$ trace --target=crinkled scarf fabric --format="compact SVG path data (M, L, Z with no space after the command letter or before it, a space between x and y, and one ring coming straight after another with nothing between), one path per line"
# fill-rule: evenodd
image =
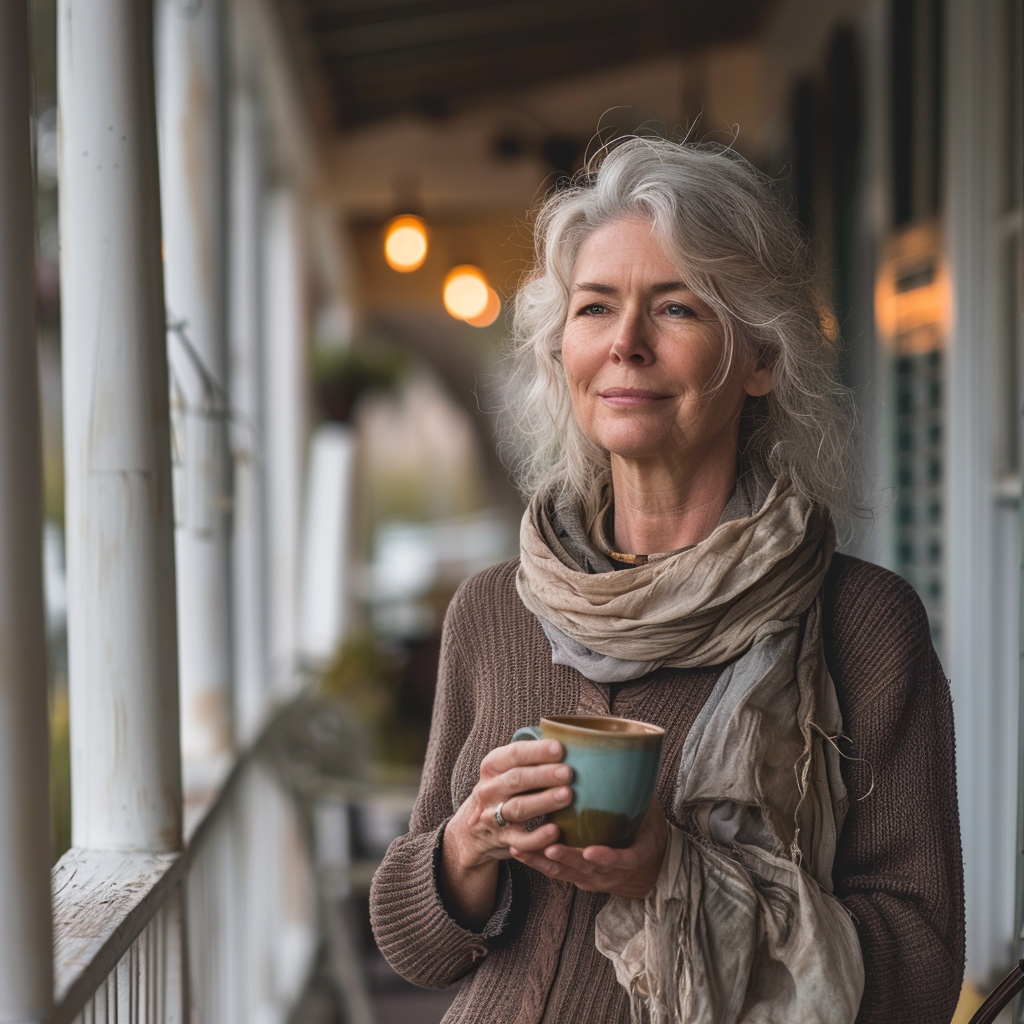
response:
M784 481L777 481L754 514L721 523L707 539L690 548L620 571L594 571L604 557L581 550L578 510L558 509L542 496L535 499L523 517L518 591L527 608L540 618L558 662L572 664L600 683L635 678L658 667L725 666L713 692L688 734L680 762L674 811L683 828L673 828L657 885L644 901L612 897L597 918L596 942L630 995L634 1020L662 1024L762 1024L786 1021L853 1024L865 981L859 942L851 917L831 893L832 865L847 806L836 744L843 724L823 653L821 589L835 545L833 525Z

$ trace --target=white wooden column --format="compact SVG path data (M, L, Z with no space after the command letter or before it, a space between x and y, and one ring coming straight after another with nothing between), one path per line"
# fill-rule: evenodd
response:
M122 850L171 851L181 846L181 790L175 590L167 372L154 85L152 5L138 0L60 0L58 10L58 57L61 142L61 251L70 714L72 757L72 838L75 846Z
M324 423L310 437L302 547L300 649L303 663L312 669L322 668L334 657L351 624L349 601L352 568L351 535L353 527L356 450L355 434L351 427L338 423Z
M293 193L283 188L268 198L265 220L263 297L264 301L264 393L268 548L269 633L272 682L277 694L284 696L292 692L296 681L300 527L306 423L307 308L304 257L299 205Z
M230 701L231 641L229 594L230 495L224 287L225 269L225 119L223 109L225 51L223 2L182 3L178 0L157 0L157 87L166 300L169 319L178 327L168 332L174 438L176 546L182 745L184 758L205 760L229 754L232 738Z
M1018 727L1017 667L1013 664L1017 641L1013 610L1000 593L999 578L1007 567L1015 577L1019 565L1017 540L996 515L995 490L1000 384L1000 257L995 226L1002 200L998 151L1001 52L1003 43L999 0L952 0L947 5L946 139L948 234L953 313L948 370L948 478L948 669L953 697L967 920L967 979L984 988L1016 960L1013 898L1016 842Z
M266 443L263 414L260 304L261 286L261 213L263 156L258 106L252 94L241 89L234 97L231 110L230 198L229 217L229 296L230 396L235 415L231 430L234 459L234 512L232 551L234 712L236 735L241 743L252 742L261 723L267 698L268 658L265 576L266 535L263 493Z
M42 564L42 497L40 419L34 314L33 199L30 147L30 90L27 0L10 0L0 5L0 1021L33 1022L47 1020L52 1000L50 877L50 839L45 626Z

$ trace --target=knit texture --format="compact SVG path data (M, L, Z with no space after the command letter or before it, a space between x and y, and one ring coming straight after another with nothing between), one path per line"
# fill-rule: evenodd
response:
M463 927L447 912L436 885L436 860L446 822L478 781L479 762L490 749L508 742L516 727L536 723L543 714L614 714L658 724L667 730L658 795L670 818L682 742L717 680L719 669L661 669L626 685L593 684L572 668L551 664L551 649L536 618L522 604L515 589L516 559L480 573L460 586L446 617L433 723L421 789L407 834L393 843L373 881L370 914L378 944L391 965L412 983L442 988L469 974L444 1022L528 1024L577 1021L629 1022L628 1001L608 961L594 947L594 921L608 897L581 891L509 861L510 900L479 934ZM851 807L839 840L833 875L835 893L852 913L861 941L866 979L858 1023L948 1024L957 1002L964 963L963 887L955 780L950 691L932 647L924 608L908 584L890 571L838 554L825 582L825 653L841 705L845 732L843 774Z

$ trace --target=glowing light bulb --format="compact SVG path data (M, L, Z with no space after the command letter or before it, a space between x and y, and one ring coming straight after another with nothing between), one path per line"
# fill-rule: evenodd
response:
M428 247L426 227L421 219L413 215L402 215L391 219L385 230L384 252L387 263L394 270L405 273L414 271L421 267L427 255Z
M447 312L454 318L468 321L481 316L488 306L490 289L483 274L477 267L470 265L460 265L452 269L446 277L443 290L443 300Z
M488 288L488 299L487 304L484 309L478 316L471 318L467 318L467 322L472 326L481 328L489 326L496 320L501 310L501 302L499 296L492 288Z

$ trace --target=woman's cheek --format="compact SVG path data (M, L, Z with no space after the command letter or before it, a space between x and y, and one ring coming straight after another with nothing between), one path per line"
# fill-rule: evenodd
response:
M589 392L586 381L578 371L580 369L569 359L564 357L563 364L565 371L573 412L578 423L586 432L588 423L592 420L594 403L596 400Z

